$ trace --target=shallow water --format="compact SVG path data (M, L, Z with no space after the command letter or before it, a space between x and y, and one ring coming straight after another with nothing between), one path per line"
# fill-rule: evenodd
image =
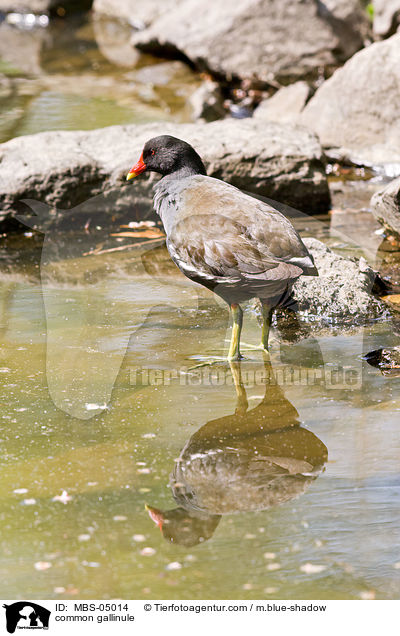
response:
M0 463L2 547L0 595L5 598L50 598L308 598L398 598L399 578L399 378L385 378L360 358L363 352L397 343L390 321L382 321L343 335L314 335L289 345L277 329L273 330L270 365L259 352L247 352L240 369L223 363L189 371L202 356L217 355L229 334L227 310L212 295L186 280L170 262L164 248L151 244L131 250L83 257L91 237L75 237L75 253L64 261L58 245L54 261L50 243L40 269L40 240L34 236L8 245L7 258L14 266L3 269L0 288L2 458ZM246 311L243 342L258 343L259 327L251 310Z
M143 123L154 121L192 121L192 112L187 100L200 83L200 78L181 62L161 60L137 53L129 44L132 28L111 20L92 19L88 16L80 16L62 20L53 20L48 28L37 28L30 32L0 22L0 143L14 137L49 130L87 130L116 124Z
M240 366L224 363L191 369L205 358L222 356L230 334L227 308L212 295L186 280L170 261L160 240L124 251L89 254L91 250L121 247L133 239L112 238L93 221L87 234L55 233L5 237L0 248L0 400L1 404L0 511L1 528L0 597L57 598L211 598L322 599L397 598L400 591L399 519L400 447L398 432L400 407L399 378L386 378L360 358L364 352L399 343L392 321L383 320L339 334L335 331L311 334L294 343L281 325L273 329L270 363L259 352L249 351ZM92 23L79 17L32 33L0 26L0 71L10 79L0 84L0 140L43 130L87 128L160 119L191 120L186 100L200 80L180 62L162 62L135 53L129 46L130 30L109 21ZM382 239L369 212L360 212L379 183L335 183L335 211L330 220L304 217L296 220L303 234L317 236L345 255L363 255L379 267L388 256L376 251ZM248 308L242 341L256 344L261 332L255 314Z

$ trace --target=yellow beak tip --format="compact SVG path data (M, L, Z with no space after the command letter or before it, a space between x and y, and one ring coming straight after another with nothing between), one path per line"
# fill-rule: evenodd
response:
M136 175L136 173L131 171L127 174L126 179L128 181L135 177Z

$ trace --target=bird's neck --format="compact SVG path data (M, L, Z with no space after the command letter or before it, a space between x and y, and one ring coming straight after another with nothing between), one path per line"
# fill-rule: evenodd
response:
M183 165L177 168L175 171L163 176L162 181L172 180L170 181L178 180L186 178L190 176L199 175L206 175L206 171L204 166L201 161L197 163Z

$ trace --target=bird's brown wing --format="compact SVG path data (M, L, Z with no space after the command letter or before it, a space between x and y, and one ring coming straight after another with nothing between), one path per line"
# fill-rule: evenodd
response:
M255 239L246 227L239 222L218 214L210 215L203 215L197 214L192 216L186 216L176 224L169 235L167 245L173 259L180 268L188 275L192 274L207 279L227 279L231 282L247 279L280 280L296 278L302 273L302 269L296 265L279 260L270 253L264 241Z
M265 259L269 257L275 261L280 262L292 263L304 270L310 269L314 267L312 258L297 232L288 219L271 205L247 195L237 188L220 180L200 175L192 178L191 182L182 194L182 202L177 221L210 214L209 223L213 227L216 216L235 222L246 228L246 236L250 237L252 246L260 251ZM219 221L218 230L224 227L224 223Z

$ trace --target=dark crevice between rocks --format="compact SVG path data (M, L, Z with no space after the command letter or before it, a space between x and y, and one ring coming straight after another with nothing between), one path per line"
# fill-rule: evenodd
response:
M156 57L159 57L170 60L176 60L181 61L187 65L193 70L207 70L200 68L178 48L174 44L170 43L161 44L156 40L151 40L150 42L141 44L135 44L136 48L142 52L150 54Z
M68 0L64 2L59 2L50 7L49 12L50 17L54 17L61 18L71 15L73 13L83 13L88 11L92 9L93 0Z

